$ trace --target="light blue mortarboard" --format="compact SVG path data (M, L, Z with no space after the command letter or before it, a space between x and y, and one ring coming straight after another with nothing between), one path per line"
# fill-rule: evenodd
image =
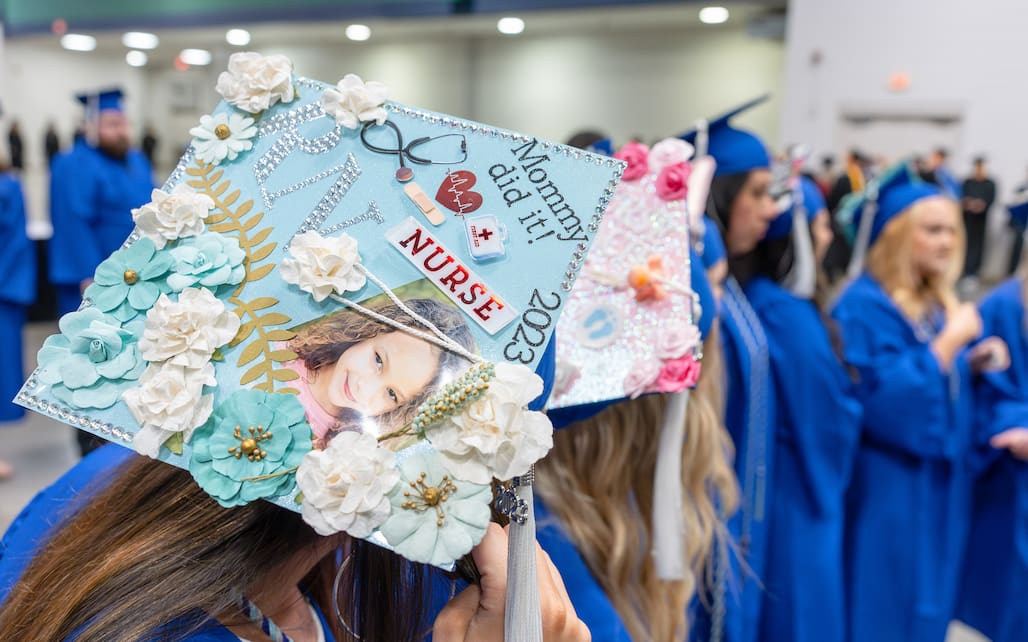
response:
M732 127L729 121L734 117L765 102L770 98L770 94L766 94L733 109L713 119L706 123L707 148L706 152L717 161L715 176L737 174L755 169L770 168L771 160L763 141L753 133ZM702 138L700 127L683 134L679 137L701 148L702 144L697 144L698 137ZM698 153L702 154L703 150L699 148Z

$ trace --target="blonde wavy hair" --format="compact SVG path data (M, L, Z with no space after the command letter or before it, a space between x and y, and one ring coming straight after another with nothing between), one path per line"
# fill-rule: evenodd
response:
M869 249L867 256L867 271L881 286L903 313L912 321L922 320L938 305L947 313L953 310L959 302L955 289L963 264L964 230L956 202L941 197L919 200L904 212L886 224L880 236ZM957 225L957 237L956 248L948 270L943 274L924 277L918 273L911 256L911 248L913 231L926 209L941 201L950 207Z
M719 353L715 335L706 340L701 384L690 396L686 417L686 438L682 454L683 513L685 526L686 558L690 573L683 581L669 582L658 578L651 553L653 479L660 431L667 395L650 395L617 403L595 416L554 433L554 448L536 467L536 490L545 504L557 518L618 613L633 640L681 641L688 637L687 607L700 582L708 586L712 575L711 556L715 540L727 540L723 517L734 512L738 502L738 488L731 463L733 448L709 391L717 388Z

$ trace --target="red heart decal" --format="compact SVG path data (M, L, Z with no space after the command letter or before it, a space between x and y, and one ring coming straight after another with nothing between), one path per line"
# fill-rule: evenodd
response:
M484 200L480 193L471 190L477 181L477 177L469 170L458 170L449 172L438 189L435 198L439 203L448 209L462 216L473 212L480 208Z

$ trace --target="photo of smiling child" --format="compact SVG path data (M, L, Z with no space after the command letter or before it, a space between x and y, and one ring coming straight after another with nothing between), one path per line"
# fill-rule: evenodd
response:
M458 354L396 329L354 310L341 309L302 327L287 345L298 357L282 365L298 373L300 378L291 384L297 389L313 432L315 448L324 448L336 433L351 430L369 432L381 436L401 429L412 420L419 406L432 394L467 368L470 363ZM474 353L474 341L463 315L453 304L432 298L409 298L403 304L466 349ZM417 330L425 330L408 312L392 302L367 306L382 316Z

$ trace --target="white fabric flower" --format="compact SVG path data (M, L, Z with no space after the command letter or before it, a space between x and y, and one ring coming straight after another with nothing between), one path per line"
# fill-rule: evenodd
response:
M479 484L487 484L494 478L505 480L527 473L531 465L544 456L552 446L552 424L543 413L526 410L525 406L543 392L543 384L541 378L525 366L505 363L496 363L494 379L490 380L487 391L458 414L447 418L426 430L426 437L439 452L445 465L457 479Z
M157 457L161 446L176 433L183 433L184 441L189 441L195 428L207 421L213 410L213 394L203 394L204 386L215 386L216 382L213 363L206 363L199 369L165 363L156 363L148 366L139 380L139 385L124 392L122 398L141 427L134 437L133 444L137 452L153 458Z
M366 538L389 517L391 509L388 495L400 480L394 453L378 445L377 440L372 434L346 431L335 436L325 450L312 450L306 454L296 474L297 485L303 493L302 510L303 519L321 535L345 532L354 537Z
M322 237L314 230L292 237L288 251L293 258L285 258L280 262L279 270L282 277L287 283L291 283L312 294L315 301L320 302L334 292L357 291L366 284L366 276L358 267L360 258L356 239L344 233L336 237Z
M295 95L292 78L292 62L283 55L264 56L253 52L240 52L232 55L229 60L228 71L221 73L217 81L216 90L226 101L244 111L251 113L259 113L279 102L287 103L292 101Z
M163 249L169 240L198 235L204 231L204 220L215 204L209 196L195 192L184 183L180 183L169 193L155 188L151 193L151 202L131 211L132 218L143 236L152 240L157 249Z
M665 167L688 161L694 154L694 148L690 143L678 138L666 138L653 145L649 152L647 161L650 173L659 174Z
M348 74L337 83L336 89L326 89L321 96L321 104L325 112L335 118L336 122L350 129L356 129L363 122L374 121L379 125L383 124L387 118L387 112L383 106L388 94L388 89L383 83L375 81L364 82L360 77L354 74Z
M698 346L701 340L700 330L694 325L684 323L678 326L664 330L657 338L657 357L666 360L680 358Z
M225 308L224 304L207 289L187 288L179 294L178 301L171 300L166 294L162 294L147 314L143 335L139 342L140 351L144 359L151 363L167 361L172 364L196 368L201 368L209 362L215 350L229 342L238 332L240 325L239 316Z
M207 164L216 165L226 159L233 162L241 152L250 150L253 146L251 139L258 133L253 119L235 112L229 113L223 112L212 116L208 115L201 116L199 125L189 130L190 135L194 136L192 143L196 157Z

